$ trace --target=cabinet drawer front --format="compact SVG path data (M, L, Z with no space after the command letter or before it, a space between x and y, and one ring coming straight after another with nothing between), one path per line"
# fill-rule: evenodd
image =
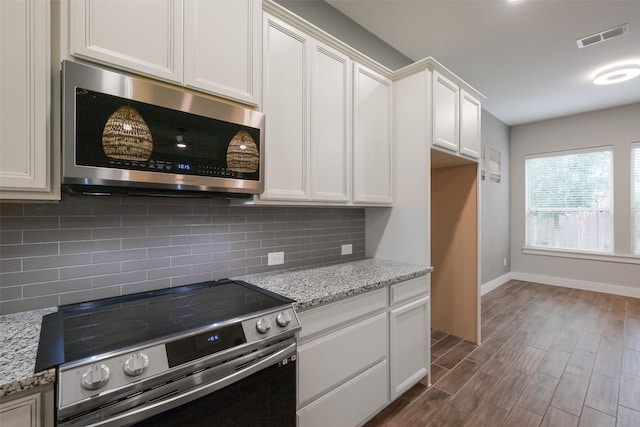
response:
M317 397L322 393L348 380L353 376L387 357L387 313L385 312L321 338L310 343L299 347L298 354L299 383L298 392L298 401L301 406L306 403L312 398Z
M359 318L363 316L386 308L387 289L383 288L375 291L369 292L360 296L350 298L299 313L299 317L302 327L299 338L306 338L325 330L329 330L337 326Z
M315 426L321 427L330 426L351 426L360 425L386 405L388 399L387 392L388 388L387 361L385 360L297 413L300 427Z
M400 302L427 295L429 291L429 285L428 276L424 276L396 284L395 284L390 287L390 305L393 306Z

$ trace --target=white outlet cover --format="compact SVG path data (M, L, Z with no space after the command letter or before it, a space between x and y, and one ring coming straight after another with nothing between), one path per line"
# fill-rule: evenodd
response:
M268 266L285 264L284 263L284 252L275 252L271 253L268 253Z
M352 254L352 244L345 244L341 245L341 255L348 255Z

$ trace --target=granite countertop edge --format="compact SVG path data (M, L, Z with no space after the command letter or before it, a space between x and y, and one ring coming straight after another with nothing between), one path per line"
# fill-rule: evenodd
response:
M35 362L39 340L41 324L43 316L54 312L58 309L54 307L45 309L9 314L0 316L0 326L2 333L0 340L0 399L38 386L44 386L54 382L56 376L55 369L50 369L34 373Z
M391 279L370 283L362 286L358 288L334 293L323 297L319 297L308 301L294 303L294 306L297 311L300 311L312 308L316 306L336 301L345 298L357 295L363 293L383 288L404 281L423 276L430 271L418 272L404 275Z
M295 300L294 307L298 312L317 306L378 289L428 274L433 270L429 267L393 261L370 259L362 259L348 262L317 267L301 267L295 269L249 275L235 278ZM54 368L33 374L39 338L42 317L58 309L54 307L45 309L0 316L0 326L2 330L0 357L0 398L39 386L43 386L54 382L56 375Z
M378 289L418 277L424 276L431 272L434 268L426 266L393 261L368 258L349 262L316 267L303 268L238 277L236 279L242 280L262 288L279 294L294 300L294 308L298 311L310 309L317 306Z

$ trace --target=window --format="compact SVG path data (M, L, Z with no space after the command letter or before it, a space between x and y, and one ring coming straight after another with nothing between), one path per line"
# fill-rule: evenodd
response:
M612 205L613 201L612 178L612 150L607 149L585 150L531 156L526 159L527 247L546 248L606 253L612 253Z
M632 161L632 198L631 202L632 212L632 219L633 223L632 228L633 232L632 232L634 244L634 254L640 255L640 144L634 144L631 157Z

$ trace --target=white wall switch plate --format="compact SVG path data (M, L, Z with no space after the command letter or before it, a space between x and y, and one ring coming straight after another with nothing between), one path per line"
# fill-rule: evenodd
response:
M268 266L285 264L284 263L284 252L275 252L271 253L268 253Z
M341 255L348 255L352 254L352 244L345 244L341 245Z

